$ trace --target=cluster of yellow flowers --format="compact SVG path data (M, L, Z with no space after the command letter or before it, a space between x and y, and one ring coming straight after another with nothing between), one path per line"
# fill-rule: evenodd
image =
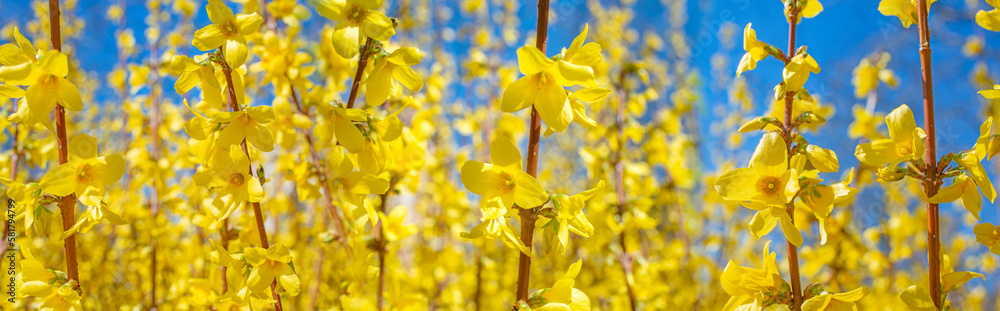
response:
M923 110L896 102L890 113L878 112L884 87L932 90L931 81L918 85L896 76L901 62L883 47L856 62L851 81L857 104L845 130L825 125L837 113L815 78L830 61L796 42L795 27L838 7L815 0L780 0L790 30L788 47L767 43L776 35L760 24L718 24L719 51L711 56L710 71L697 67L704 44L690 36L689 0L572 2L591 16L587 23L566 18L563 2L522 2L502 0L250 0L145 0L143 8L123 0L101 12L107 22L78 18L84 8L78 0L33 0L31 17L0 26L0 101L0 130L0 195L12 205L0 250L13 259L14 285L0 309L83 310L559 310L965 310L996 309L995 288L981 283L1000 269L1000 226L988 222L997 193L989 176L1000 147L994 116L1000 117L1000 84L991 78L989 37L977 32L966 40L963 53L978 62L969 80L982 97L986 112L975 143L967 150L937 154L933 121L919 127L914 112L933 113L933 97ZM927 12L934 0L881 0L869 7L920 32L921 47L930 47ZM86 44L94 24L114 25L117 61L103 79L91 72ZM1000 31L1000 2L968 1L968 20L990 31ZM773 91L756 92L744 72L769 70L768 57L781 62ZM665 13L652 30L639 18L649 6L663 5ZM848 136L858 162L845 160L830 135ZM939 207L954 205L962 218L938 220ZM921 49L921 69L930 77L930 49ZM549 28L570 31L577 36L549 38ZM746 133L762 132L749 149ZM524 8L539 18L522 21ZM703 94L706 88L729 97ZM569 43L553 50L549 42Z

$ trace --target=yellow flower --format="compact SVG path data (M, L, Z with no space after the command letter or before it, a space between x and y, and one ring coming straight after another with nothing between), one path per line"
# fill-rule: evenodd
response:
M228 218L237 208L248 202L259 202L265 197L260 181L249 172L251 168L249 159L239 146L230 146L227 153L221 152L211 158L212 165L207 169L196 172L192 178L197 186L206 186L220 188L215 200L217 205L222 207L226 210L223 215L219 215L219 220Z
M226 127L222 129L217 141L217 145L224 148L230 146L239 144L245 140L251 145L261 151L268 152L274 150L274 139L270 132L264 125L273 121L275 117L271 107L265 106L256 106L248 108L244 111L228 112L218 112L212 115L211 121L215 123L230 123Z
M767 49L769 45L757 40L755 31L752 27L752 23L748 23L745 28L744 33L744 38L743 47L746 52L741 59L736 73L739 78L742 72L755 69L757 62L768 57L769 53Z
M582 265L582 260L579 260L571 265L567 272L550 288L540 290L533 293L529 296L531 310L536 311L589 311L591 308L591 303L589 297L582 291L573 287L575 284L575 278L580 272Z
M739 168L728 172L718 178L715 184L715 188L725 200L737 201L750 208L759 210L769 206L784 208L784 204L790 203L799 188L798 180L795 170L788 167L786 146L784 140L776 133L768 133L763 136L747 168Z
M802 241L801 235L792 223L792 219L785 210L785 204L790 203L800 189L796 170L788 168L787 152L784 140L776 132L764 135L750 161L749 167L732 170L719 177L716 181L715 188L724 200L739 201L742 205L758 211L750 222L750 231L758 238L769 232L780 223L787 239L796 245L801 245Z
M881 53L870 57L863 58L859 64L853 71L852 83L855 87L855 94L856 98L863 98L868 95L871 91L877 89L878 85L880 81L892 87L898 86L898 80L894 72L886 68L891 57L886 51Z
M989 248L989 250L995 254L1000 255L1000 243L996 243L1000 240L1000 226L995 226L989 223L982 223L984 224L979 224L974 227L974 232L976 235L976 240L980 243Z
M395 33L395 28L391 19L378 10L382 5L382 0L310 0L311 4L315 7L319 14L333 21L338 22L333 32L332 40L333 46L339 55L345 58L354 57L359 51L359 47L364 44L365 38L371 38L380 41L388 41Z
M90 207L101 207L106 186L117 181L124 175L126 168L126 163L120 155L114 154L103 157L97 157L97 139L86 134L82 133L71 138L69 148L70 161L57 167L45 174L39 184L43 191L61 197L75 193L80 202Z
M490 199L498 198L503 207L510 209L516 204L523 208L534 208L542 205L548 200L548 196L537 180L523 170L521 155L516 146L506 138L498 138L491 143L490 147L491 163L484 163L477 161L468 161L462 166L461 175L461 181L469 191L482 196L481 204L486 204Z
M800 9L799 15L799 19L804 18L812 18L818 15L824 9L822 5L819 0L800 0L799 3L806 2Z
M775 253L769 251L769 241L764 246L761 264L763 268L753 268L740 266L730 259L721 275L720 280L723 290L731 297L723 309L727 311L736 310L757 310L767 306L761 305L763 301L757 300L758 296L770 295L783 285L787 286L779 274ZM749 309L755 307L757 309Z
M387 56L380 58L376 61L373 69L365 83L366 89L366 99L367 105L374 107L382 104L392 95L396 94L399 90L397 81L411 91L418 91L423 88L423 81L414 71L411 67L420 63L421 57L421 51L414 47L405 47L396 50Z
M811 209L819 224L821 240L821 244L825 244L827 240L826 221L831 214L834 205L848 200L854 196L859 190L850 186L854 177L854 171L852 168L843 181L828 186L821 184L803 191L801 198L801 202Z
M503 243L509 247L515 248L527 255L531 255L530 251L517 234L509 225L506 218L509 210L501 204L499 198L493 198L481 204L482 217L481 218L481 223L472 228L468 233L461 233L461 237L468 239L474 239L482 237L492 240L500 238Z
M210 240L214 248L210 255L211 262L216 265L220 266L227 267L226 275L221 276L226 279L229 290L219 298L220 302L230 302L241 303L245 301L249 295L250 291L246 281L245 272L250 268L244 257L232 254L221 245L214 240Z
M546 57L540 50L533 46L524 46L517 50L519 70L525 75L507 87L502 96L500 109L504 112L513 113L533 106L552 131L563 132L574 119L574 110L564 87L581 85L591 87L596 87L593 67L601 62L600 46L594 43L582 45L587 33L586 26L583 31L563 53L551 59Z
M69 280L65 273L46 268L41 261L35 258L28 247L20 247L21 252L24 257L20 262L21 272L16 275L21 285L18 289L21 295L39 297L43 300L38 310L53 311L82 311L80 292L75 288L76 281Z
M67 109L74 111L82 111L82 101L78 88L66 79L69 72L68 57L59 51L55 50L49 50L40 55L29 41L14 27L13 36L17 45L9 43L0 46L0 80L12 85L27 85L28 89L22 93L26 100L26 104L19 105L17 112L8 119L12 122L29 125L40 124L54 131L49 116L57 103ZM12 97L22 94L17 90L13 90L9 87L2 93L9 93L4 97Z
M976 13L975 19L978 24L985 29L1000 32L1000 0L986 0L987 3L995 9L989 11L981 10Z
M833 293L825 292L809 299L803 302L802 307L802 311L844 311L857 310L856 302L858 301L869 293L868 288L863 286L854 290L842 293Z
M247 42L243 35L250 35L258 30L263 20L257 13L245 14L235 14L220 0L209 0L206 8L209 18L213 24L204 27L195 32L192 44L201 51L207 51L222 48L224 57L227 64L234 68L242 66L246 60L248 52Z
M894 15L899 18L903 26L907 29L911 25L918 22L916 16L918 9L917 0L881 0L878 9L880 13L886 16ZM937 0L928 0L928 11L931 5Z
M202 65L187 56L174 55L171 60L170 69L180 74L174 85L176 92L181 95L186 93L196 86L201 85L203 99L209 106L217 109L221 109L224 103L221 86L216 77L212 66L208 64Z
M783 73L783 77L785 84L785 90L791 92L800 90L808 79L810 72L816 74L820 73L820 67L812 57L808 54L799 54L794 56L784 68Z
M544 234L549 242L545 244L548 252L553 250L564 254L569 241L569 231L586 238L594 234L594 228L587 218L583 210L585 202L595 195L595 194L606 185L601 180L596 187L571 196L563 195L557 195L553 196L552 201L556 211L556 217L547 221L541 220L545 229Z
M861 144L857 146L855 155L862 162L869 165L895 167L902 162L920 159L924 154L925 149L924 140L926 135L923 129L916 127L915 121L912 112L908 106L904 104L894 110L884 118L889 130L890 138L876 140L870 143Z
M317 136L334 140L352 154L356 154L363 151L367 148L369 141L362 131L356 126L354 122L364 122L368 120L368 115L364 110L353 108L347 108L336 106L322 106L321 104L320 108L329 110L325 112L327 122L322 126L317 128Z
M885 138L877 129L879 119L884 119L885 116L879 113L873 113L869 114L865 107L861 105L855 105L852 109L853 111L854 121L849 125L848 134L850 138L855 139L863 137L870 140L877 140Z
M985 98L990 99L1000 99L1000 84L998 84L993 86L993 89L984 90L977 92L980 94Z
M300 289L300 282L298 277L295 273L290 264L291 260L291 255L288 248L280 244L272 246L267 249L255 247L246 248L243 253L247 263L253 267L248 277L247 284L251 290L252 294L262 299L268 299L271 297L270 284L276 280L287 293L292 296L298 296Z

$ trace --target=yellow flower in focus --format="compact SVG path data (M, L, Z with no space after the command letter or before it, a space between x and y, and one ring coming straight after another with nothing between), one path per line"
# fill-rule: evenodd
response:
M550 129L556 132L563 132L574 119L574 110L564 87L580 85L590 87L597 87L593 67L601 63L600 46L595 43L582 44L587 34L586 26L583 31L573 42L570 48L553 58L547 58L542 51L533 46L524 46L517 50L519 70L525 75L506 88L501 98L501 111L509 113L516 112L533 106Z
M798 180L795 170L788 167L786 146L784 140L776 133L769 133L764 135L751 159L748 168L738 168L728 172L718 178L715 184L715 188L725 200L737 201L750 208L759 210L769 206L784 208L785 204L789 203L799 189Z
M820 67L812 57L808 54L799 54L794 56L784 68L783 73L783 77L785 84L785 90L791 92L800 90L808 79L810 72L817 75L820 71Z
M97 139L86 134L82 133L70 138L69 151L70 161L46 173L39 183L43 191L60 197L75 194L81 203L93 207L101 207L106 186L118 181L124 175L126 168L126 163L120 155L114 154L103 157L97 157Z
M909 28L911 24L918 23L917 16L918 9L917 0L881 0L878 9L880 13L886 16L894 16L898 17L904 28ZM937 0L928 0L928 11L931 5Z
M750 222L750 230L755 237L759 238L769 232L780 223L785 234L789 241L796 245L802 245L802 236L792 223L791 217L785 210L785 205L792 202L800 189L796 170L788 167L786 144L779 134L773 132L764 135L750 161L749 167L736 169L728 172L719 177L715 183L715 188L725 200L740 202L744 206L758 211Z
M218 112L212 115L211 122L218 123L229 123L226 127L222 129L220 134L217 139L217 145L223 148L242 143L244 140L260 151L269 152L274 149L274 141L272 133L263 125L274 121L275 117L271 107L263 106L248 107L245 111L227 112Z
M49 50L40 55L29 41L14 26L13 37L16 44L9 43L0 46L0 81L12 85L25 85L29 87L22 93L27 103L19 105L16 113L9 117L9 122L22 123L28 126L41 124L50 130L54 131L49 117L56 104L73 111L79 111L83 109L81 96L77 87L66 79L69 72L68 56L56 50ZM3 97L19 97L21 92L10 87L5 87L7 95Z
M491 163L485 163L477 161L467 161L461 168L461 181L469 191L482 196L481 204L486 204L490 199L498 198L502 206L507 209L511 209L516 204L523 208L533 208L543 205L548 199L548 195L536 179L524 171L520 152L514 144L505 138L498 138L491 143L490 148Z
M978 219L981 219L979 215L982 203L980 193L977 189L975 182L971 179L965 173L955 178L952 185L940 189L937 194L928 199L928 203L934 203L938 204L952 202L960 198L962 199L962 205Z
M271 295L270 284L276 280L279 285L291 296L298 296L300 289L300 282L298 277L290 264L291 260L291 255L288 248L280 244L271 246L267 249L256 247L252 247L244 249L244 255L247 263L253 267L248 277L247 284L254 296L261 299L270 299Z
M550 288L540 290L533 293L529 296L531 310L536 311L591 311L591 303L589 297L582 291L573 287L575 284L575 279L582 267L582 260L579 260L572 264L564 276L557 280L555 284Z
M220 188L215 200L217 206L224 208L225 212L217 218L220 220L228 218L238 207L242 206L247 202L260 202L264 197L264 192L259 180L250 173L251 168L249 159L239 146L230 146L227 153L222 151L211 158L212 165L207 169L196 172L192 178L196 185Z
M359 47L364 44L365 38L371 38L380 41L387 41L395 34L394 21L378 10L382 5L382 0L309 0L319 14L337 23L332 34L332 40L333 46L338 54L345 58L354 57L359 51Z
M903 162L922 158L925 150L924 140L926 135L923 129L917 127L911 110L907 105L901 105L884 118L889 130L890 138L876 140L870 143L861 144L857 146L855 155L862 162L866 164L880 167L888 165L891 169Z
M978 24L985 29L996 32L1000 32L1000 0L986 0L987 3L995 9L989 11L981 10L976 13L975 19Z
M842 293L833 293L825 292L809 299L803 302L801 310L805 311L838 311L857 310L856 302L861 299L869 293L868 288L863 286L854 290Z
M192 44L201 51L208 51L221 48L226 62L232 68L240 67L245 63L248 53L248 46L244 36L257 32L263 20L257 13L245 14L235 14L220 0L209 0L206 8L209 18L213 24L204 27L195 32Z
M399 88L398 84L401 84L410 90L415 92L423 89L423 81L411 67L420 63L422 55L420 49L413 47L404 47L394 51L387 56L376 60L374 67L365 83L366 91L366 101L368 106L374 107L383 104L390 96L399 92Z
M755 69L757 62L768 57L769 53L767 49L769 45L757 40L755 30L751 27L753 23L748 23L745 28L744 33L744 39L743 46L746 53L742 56L736 73L739 78L742 72Z

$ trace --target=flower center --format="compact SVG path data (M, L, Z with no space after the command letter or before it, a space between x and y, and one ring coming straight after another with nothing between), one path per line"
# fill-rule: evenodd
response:
M768 176L764 176L757 180L757 188L758 192L763 193L769 196L773 196L778 193L780 180L776 177Z
M77 174L77 178L79 183L88 183L93 180L93 176L92 176L90 171L91 167L89 164L85 164L78 169Z
M901 146L898 151L902 155L906 155L911 153L911 149L905 146Z
M236 26L233 21L230 21L220 25L221 31L225 36L229 37L234 35L237 34L237 30Z
M358 6L355 6L348 10L347 19L355 23L359 24L363 21L367 14L367 10L364 9Z
M242 186L245 181L244 177L242 174L238 173L232 173L230 177L230 183L236 186Z
M514 177L507 173L502 173L501 178L502 176L502 183L500 189L501 191L505 193L510 192L514 189L516 184L515 183Z

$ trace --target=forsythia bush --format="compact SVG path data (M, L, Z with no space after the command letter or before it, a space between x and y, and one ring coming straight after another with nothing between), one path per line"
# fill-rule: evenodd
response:
M1000 226L982 220L995 217L994 159L999 152L1000 87L989 72L998 65L994 32L1000 31L1000 1L966 0L964 13L933 0L878 0L867 6L887 17L880 38L899 37L909 58L879 47L861 59L828 59L836 52L811 49L801 43L831 39L804 37L801 28L824 23L823 14L837 14L818 0L753 1L744 4L785 20L714 26L716 44L690 36L689 11L708 2L677 0L646 1L366 0L233 0L116 1L34 0L13 18L0 17L0 128L0 192L8 205L4 264L10 279L1 310L661 310L994 310L999 308ZM961 47L963 57L975 61L968 90L937 87L932 70L951 61L930 50L956 19L976 28ZM836 98L816 76L834 75L839 60L855 64L845 98L865 101L834 122ZM957 95L980 98L984 112L964 119L935 118L935 111L947 111ZM111 27L116 57L94 54L95 24ZM878 96L884 86L904 91L922 103ZM742 25L743 57L732 63L728 56ZM978 125L978 135L952 130L970 122ZM97 10L106 20L87 20L79 14ZM700 51L716 45L719 51L705 60ZM654 24L638 22L643 14L657 16ZM1 0L7 16L14 0Z

